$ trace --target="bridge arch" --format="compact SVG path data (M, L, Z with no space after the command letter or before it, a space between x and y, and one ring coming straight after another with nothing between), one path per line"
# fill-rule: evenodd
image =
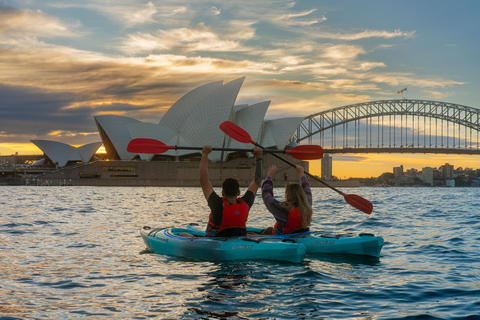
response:
M449 149L448 153L465 153L469 151L479 152L480 109L455 104L436 101L400 99L402 100L384 100L367 102L344 106L324 111L307 116L297 129L295 139L298 143L306 139L311 144L315 136L319 137L321 146L325 145L325 136L332 141L331 150L337 150L334 152L346 152L352 148L360 148L365 141L364 149L372 149L371 152L392 152L392 149L403 149L407 146L418 150L407 150L415 153L440 152L444 149ZM452 148L458 150L458 152L452 152ZM339 144L343 148L336 148ZM337 133L340 128L341 132Z

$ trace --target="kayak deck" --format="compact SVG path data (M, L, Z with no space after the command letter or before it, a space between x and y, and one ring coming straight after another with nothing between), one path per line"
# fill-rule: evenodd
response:
M358 235L351 233L330 233L323 231L309 231L301 233L284 235L260 235L261 228L247 228L248 237L254 239L264 238L271 239L291 239L306 246L306 254L345 254L371 256L376 258L380 257L380 253L384 243L384 238L367 233L361 233ZM205 235L205 232L197 225L191 224L186 227L200 235Z
M224 260L228 261L233 260L274 260L298 263L302 261L306 253L306 247L302 244L290 239L260 238L254 238L247 236L223 237L205 237L205 232L194 230L187 228L161 228L153 229L149 227L143 227L141 234L145 243L151 251L165 255L182 257L193 260L202 260L213 261Z

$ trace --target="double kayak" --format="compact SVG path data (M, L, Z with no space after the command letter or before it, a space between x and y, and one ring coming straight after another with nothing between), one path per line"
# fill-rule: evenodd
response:
M222 261L245 260L275 260L299 263L303 260L306 253L306 246L288 238L264 238L245 236L221 237L205 237L205 232L196 230L191 228L153 228L146 226L141 229L141 235L145 243L150 250L156 253L164 255L181 257L193 260Z
M261 228L247 228L247 236L219 237L206 237L205 230L194 223L183 228L153 228L146 226L141 231L141 235L148 248L155 253L171 256L182 257L193 260L221 261L242 260L274 260L298 263L302 261L306 254L334 254L367 256L379 258L384 242L383 238L372 234L362 233L358 235L350 233L343 234L314 231L278 236L274 235L260 235Z
M370 233L361 233L357 235L352 233L334 233L322 231L309 231L300 233L284 235L259 235L262 229L247 227L247 233L251 239L289 239L305 246L307 254L343 254L369 256L378 258L384 243L384 238ZM191 224L186 227L198 235L205 236L205 232L202 228L195 224Z

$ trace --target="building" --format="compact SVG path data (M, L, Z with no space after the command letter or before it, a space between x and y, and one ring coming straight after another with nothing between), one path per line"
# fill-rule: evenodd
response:
M231 121L245 130L253 139L266 148L283 149L296 146L293 138L296 129L305 117L293 117L264 120L270 101L261 102L250 105L244 104L238 105L234 103L245 78L240 78L224 84L223 80L206 84L187 93L172 105L158 123L143 122L129 117L113 115L103 115L94 117L102 142L92 143L78 148L54 141L32 140L61 170L48 172L34 177L29 177L29 183L39 185L94 185L151 186L198 186L198 163L201 153L197 148L206 145L235 149L252 149L252 143L240 143L232 139L218 127L225 121ZM241 185L248 185L253 177L250 160L253 160L251 152L243 151L220 152L214 151L208 155L212 163L211 181L216 186L220 185L224 176L237 176ZM160 154L137 154L128 152L127 147L131 140L136 138L145 138L154 139L170 146L195 147L196 151L181 149L177 150L173 149ZM297 181L294 168L283 165L277 166L284 175L281 183ZM107 153L106 161L92 162L94 153L102 143ZM264 165L274 163L272 157L265 157ZM293 160L307 169L308 162ZM84 163L79 166L68 166L73 163Z
M428 184L431 186L433 186L433 168L429 167L424 167L426 168L422 168L422 180L424 184Z
M251 148L252 144L242 144L230 138L219 129L219 125L225 121L231 121L238 125L248 132L253 140L267 148L283 149L291 142L296 129L305 117L293 117L270 120L264 120L270 101L261 102L251 105L235 105L236 98L245 78L240 78L225 84L221 81L206 84L189 92L174 103L161 119L158 124L142 122L132 118L114 115L104 115L94 117L104 146L110 160L127 160L138 159L152 161L180 161L199 156L199 151L179 150L168 150L160 155L150 154L135 154L127 151L128 142L136 138L146 138L158 140L169 146L199 147L205 145L211 145L215 147L236 148ZM210 160L217 162L227 161L232 154L227 152L212 152L209 156Z
M321 160L321 177L323 180L330 181L332 180L332 159L328 154L324 154L323 158Z
M403 177L403 165L399 166L401 167L394 167L393 170L394 178L398 178Z
M114 115L103 115L94 117L102 141L86 144L78 148L61 142L45 140L31 140L36 146L44 152L48 161L59 167L63 167L77 163L87 163L93 160L95 153L102 144L106 151L108 160L133 160L137 159L151 161L180 161L198 157L199 151L175 150L170 150L160 155L150 154L135 154L127 151L127 146L132 139L139 138L148 138L157 140L171 146L199 147L205 145L211 145L215 147L236 148L251 148L252 144L242 144L230 138L219 129L219 125L225 121L232 121L247 131L253 139L266 148L284 149L287 145L296 146L292 139L295 129L303 122L304 117L293 117L268 120L264 120L270 101L261 102L251 105L235 105L236 99L245 77L224 84L222 80L206 84L187 93L171 106L163 116L158 124L143 122L129 117ZM236 155L231 152L212 152L209 156L210 161L223 162Z
M445 186L448 187L455 187L455 180L453 179L446 179L445 182Z
M64 167L71 163L87 163L94 159L95 154L102 144L102 142L96 142L87 144L79 147L75 147L64 143L47 140L31 140L46 156L54 164L59 167ZM41 165L46 161L45 157L32 165Z
M454 178L454 166L447 163L439 168L442 174L443 179L448 180L446 179L450 180Z

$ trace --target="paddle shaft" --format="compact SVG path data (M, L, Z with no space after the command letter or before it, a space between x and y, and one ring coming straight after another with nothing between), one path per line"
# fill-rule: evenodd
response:
M241 152L253 152L253 149L239 148L219 148L215 147L211 149L213 150L211 151L222 151ZM165 146L164 148L179 150L203 150L203 147L194 147L182 146L178 146L174 145L176 146ZM272 153L287 153L287 151L285 150L275 150L265 149L262 151Z
M313 175L306 171L304 171L304 175L305 174L321 183L330 188L338 193L342 195L346 195L343 192L334 187L317 177L318 176ZM296 167L296 165L288 160L276 154L272 153L272 155L286 163L292 166L292 167ZM251 140L250 142L254 144L258 147L264 149L262 150L266 150L264 147L255 142L256 141Z

